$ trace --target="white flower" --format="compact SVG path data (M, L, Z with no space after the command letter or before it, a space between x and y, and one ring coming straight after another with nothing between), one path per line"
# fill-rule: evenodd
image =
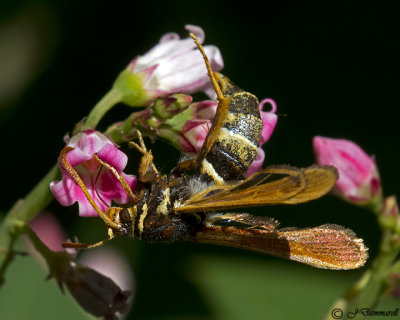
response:
M144 81L143 86L146 91L150 91L153 98L163 94L182 92L189 94L199 91L203 91L207 93L213 92L204 61L193 40L189 37L182 39L175 33L168 33L161 37L160 42L145 54L137 57L129 64L127 69L133 74L144 74ZM208 45L204 47L213 70L220 71L223 67L223 60L219 50L216 46ZM186 24L185 29L195 34L201 44L204 40L205 36L204 32L200 27Z

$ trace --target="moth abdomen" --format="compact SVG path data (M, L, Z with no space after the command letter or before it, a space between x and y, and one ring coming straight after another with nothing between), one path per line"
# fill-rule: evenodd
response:
M212 180L219 182L244 179L247 171L250 165L256 157L263 126L259 108L259 102L256 96L250 93L241 90L227 78L219 74L218 79L222 91L225 97L230 100L227 114L217 138L203 162L202 173L210 176Z

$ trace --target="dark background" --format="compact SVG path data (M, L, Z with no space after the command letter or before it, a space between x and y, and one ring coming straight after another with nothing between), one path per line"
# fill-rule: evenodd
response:
M311 138L316 135L350 139L359 144L367 153L375 155L386 195L398 193L398 163L400 136L398 128L399 89L399 10L387 0L370 5L360 1L338 1L331 3L316 1L187 1L183 2L153 1L21 1L0 4L0 122L2 184L1 211L6 212L18 198L23 197L55 162L63 144L63 137L85 115L110 87L114 79L133 57L150 49L165 32L174 31L185 37L184 24L200 25L206 32L206 44L215 44L221 49L225 64L223 72L244 89L255 94L260 98L271 97L278 103L279 121L272 138L265 146L267 164L310 165L313 161ZM116 246L130 259L136 280L135 302L130 317L137 319L207 319L242 318L240 314L261 318L285 319L295 316L301 319L321 318L336 298L361 275L361 271L336 272L318 270L258 254L223 248L182 243L169 245L149 245L126 239L119 239L107 246ZM311 203L292 207L277 207L247 210L255 214L273 216L284 226L307 227L330 222L352 228L370 247L370 263L378 251L379 231L372 213L329 196ZM79 219L76 208L64 208L53 202L48 210L54 213L71 235L78 235L82 241L95 242L105 234L102 224L94 219ZM169 170L180 157L177 151L171 157L171 147L158 142L152 147L158 167ZM104 119L103 126L126 117L133 110L120 104ZM36 304L34 315L49 307L45 302ZM14 282L12 287L23 292L25 284ZM315 299L326 299L315 309ZM135 158L132 154L130 161L134 170Z

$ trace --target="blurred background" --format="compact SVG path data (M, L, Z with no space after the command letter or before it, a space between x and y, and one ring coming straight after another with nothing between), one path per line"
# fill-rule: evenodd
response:
M0 2L0 125L2 182L1 213L5 213L17 199L24 197L55 162L63 144L63 138L109 89L114 79L133 57L150 49L165 32L174 31L185 37L184 24L200 25L206 32L206 44L218 45L226 62L223 72L242 88L255 94L260 98L269 97L277 101L279 118L274 134L265 147L267 164L285 164L307 166L313 163L312 136L319 135L353 140L376 157L386 195L399 194L398 167L400 136L398 127L399 49L399 11L387 0L369 6L358 1L337 1L333 4L317 1L86 1L17 0ZM281 259L234 249L187 243L165 244L148 244L129 239L117 239L106 245L127 259L134 279L133 306L126 319L320 319L330 311L330 306L364 271L336 271L320 270ZM45 281L47 273L33 258L18 256L8 270L5 285L0 291L0 319L54 319L84 319L89 318L68 294L63 295L53 280ZM370 249L369 266L377 252L380 234L372 213L328 196L310 203L291 207L279 206L246 210L250 213L274 217L285 227L305 227L333 223L352 228ZM105 228L101 220L78 218L77 207L65 208L53 202L47 210L55 215L70 237L77 236L84 242L94 242L105 237ZM179 159L179 154L163 143L157 142L151 146L158 167L167 173ZM128 116L132 109L120 104L109 113L99 128ZM398 306L398 299L383 298L378 310L391 310ZM134 173L138 156L132 151L129 173Z

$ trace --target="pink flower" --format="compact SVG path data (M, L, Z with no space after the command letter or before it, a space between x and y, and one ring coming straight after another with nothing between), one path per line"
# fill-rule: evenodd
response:
M358 145L351 141L342 139L334 139L317 136L313 138L313 146L316 157L316 162L320 165L333 165L339 170L339 178L336 183L335 188L335 192L346 200L359 204L368 203L376 197L381 198L382 193L380 177L374 159L364 152Z
M92 130L87 130L72 137L67 146L74 149L66 154L66 158L71 165L79 174L91 196L99 207L104 212L110 206L112 199L118 203L125 203L130 200L118 179L113 174L110 170L102 166L94 157L95 153L103 161L115 168L120 175L124 178L129 186L134 190L137 181L135 175L128 175L122 172L127 163L127 156L121 151L117 147L110 138L99 132ZM68 206L78 202L80 216L96 216L98 215L88 201L80 188L69 174L60 166L62 173L62 181L54 181L50 183L50 188L55 197L61 205Z
M137 57L129 64L127 69L133 74L139 74L143 75L143 88L153 98L169 93L182 92L190 94L199 91L203 91L207 93L213 92L204 62L193 40L189 37L182 39L175 33L167 33L160 39L159 43L145 54ZM208 44L204 48L214 71L220 71L223 67L223 60L220 52L218 48ZM201 44L205 38L204 32L200 27L186 24L185 29L195 34Z

